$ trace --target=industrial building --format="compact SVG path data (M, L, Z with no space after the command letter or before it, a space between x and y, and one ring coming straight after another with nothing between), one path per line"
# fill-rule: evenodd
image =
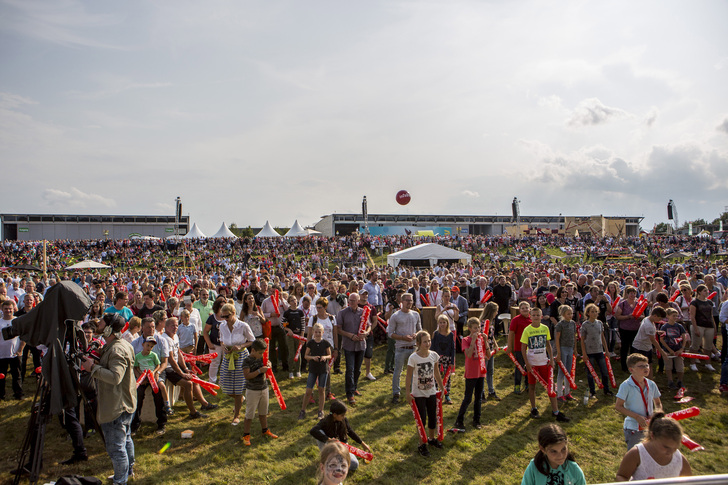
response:
M115 215L68 215L46 214L0 214L0 220L3 240L59 240L66 239L73 240L96 239L129 239L135 236L139 237L146 236L163 238L178 234L185 235L189 229L189 216L181 216L175 232L176 220L175 215L167 216Z
M339 235L349 235L356 232L364 233L367 227L370 234L375 236L398 235L493 235L561 234L569 236L582 235L593 235L597 237L613 236L617 237L638 236L640 229L640 224L643 218L639 216L527 216L519 215L517 221L512 216L450 215L375 214L368 214L365 222L364 215L360 214L334 214L326 215L315 225L315 229L326 236Z

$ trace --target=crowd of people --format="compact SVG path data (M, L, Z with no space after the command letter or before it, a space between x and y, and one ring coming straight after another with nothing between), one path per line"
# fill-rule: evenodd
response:
M205 412L218 406L205 400L205 382L217 384L234 402L231 425L242 425L242 443L250 447L252 420L259 418L262 439L277 439L267 422L269 390L275 379L306 377L299 419L306 419L308 405L317 404L317 425L310 431L321 447L321 480L330 484L358 466L357 458L334 443L351 439L370 452L345 418L347 406L357 406L360 379L392 378L392 405L402 402L402 395L417 408L427 432L417 451L424 456L443 445L435 436L437 400L453 405L450 379L459 357L464 364L465 387L453 430L465 431L465 417L472 404L472 428L480 430L482 401L500 399L493 382L494 354L505 349L513 361L513 393L528 392L532 419L541 417L535 399L540 382L554 380L555 394L548 393L552 416L558 422L570 421L561 408L572 399L566 369L578 355L596 370L588 375L589 398L593 398L600 383L606 396L616 395L616 410L625 415L624 438L630 449L616 477L630 478L649 454L660 464L665 460L654 441L674 440L675 428L661 425L660 391L651 379L656 372L666 372L669 389L687 388L696 372L717 372L712 363L721 363L720 392L728 392L726 344L728 265L714 256L723 249L719 240L675 237L587 241L561 237L451 237L432 240L474 254L473 263L438 264L430 268L372 266L367 250L385 245L395 251L418 242L409 237L379 238L350 236L331 238L200 240L173 247L154 241L56 241L47 245L48 274L5 267L0 289L4 326L42 302L44 293L64 279L78 284L93 301L82 328L104 348L114 343L115 353L131 359L132 376L143 383L135 390L134 406L123 400L111 409L99 410L100 423L123 421L121 428L108 428L126 442L138 428L147 386L160 388L153 396L158 434L165 434L167 417L175 412L168 388L178 386L191 419L207 419ZM554 423L539 433L539 452L524 476L524 483L547 483L538 477L566 467L567 476L578 470L567 451L565 433ZM0 339L0 374L9 373L14 397L23 399L22 381L37 370L43 349ZM0 265L40 264L41 243L4 242ZM602 261L588 256L618 245L656 257L629 261ZM133 473L133 444L123 460L109 450L118 484ZM112 266L111 270L62 270L71 259L94 258ZM612 392L607 365L612 358L630 378ZM690 250L696 256L678 264L655 258L667 251ZM553 245L581 254L578 259L548 259L544 250ZM383 372L377 377L372 362L375 347L386 353ZM200 382L192 355L205 356L207 380ZM435 329L423 330L422 311L434 307ZM89 364L88 374L109 386L109 374ZM632 387L655 397L639 409ZM344 395L337 398L331 391L332 379L343 379ZM70 462L84 460L84 452L76 451ZM699 359L682 358L686 351L704 356ZM689 465L681 461L680 474L689 473ZM506 338L507 348L500 350L497 342Z

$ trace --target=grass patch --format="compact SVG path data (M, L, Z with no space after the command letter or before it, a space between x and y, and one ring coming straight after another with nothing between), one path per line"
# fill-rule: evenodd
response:
M502 400L483 403L483 430L474 430L468 426L472 420L472 407L466 415L467 432L460 435L446 434L443 450L432 450L432 457L426 460L417 454L417 436L408 404L391 405L391 377L381 373L386 346L376 348L373 369L378 381L361 380L359 404L348 413L353 427L374 450L375 460L362 466L346 483L428 483L467 484L471 483L518 484L527 465L537 449L535 438L541 425L550 421L548 401L543 390L537 391L537 404L544 417L534 421L527 416L530 410L527 395L513 394L512 364L503 353L497 354L495 366L496 389ZM313 407L309 406L308 417L302 421L297 420L305 385L305 379L288 380L281 372L278 377L289 410L282 412L272 398L269 425L280 438L276 440L261 439L258 420L252 424L252 447L241 446L242 426L231 427L232 400L222 394L210 400L220 403L220 408L210 413L210 419L189 422L183 401L175 406L176 415L170 417L165 437L156 437L154 423L144 423L135 437L137 483L168 483L209 484L238 483L313 484L318 450L308 432L315 422ZM612 481L625 450L622 437L622 419L613 409L613 399L601 397L584 406L580 402L567 404L562 410L573 420L563 426L572 441L572 449L590 484ZM691 453L683 449L696 474L722 473L727 469L723 460L728 453L728 417L725 399L717 392L718 374L688 372L685 379L694 402L686 405L675 404L671 392L664 392L663 402L668 412L694 405L701 407L701 416L683 422L687 434L707 448L704 452ZM71 455L70 443L55 417L48 426L42 479L48 481L69 473L97 476L103 480L112 473L111 463L98 436L86 439L90 460L77 466L63 467L56 464ZM31 398L20 401L0 401L0 467L6 471L14 468L16 453L25 433ZM453 425L464 387L462 356L460 356L452 390L456 405L444 407L445 428ZM580 363L577 373L580 389L574 394L581 399L586 385L586 373ZM333 393L343 395L343 375L334 375ZM179 434L186 429L195 430L195 438L183 441ZM33 395L35 383L29 378L25 385L26 395ZM658 375L656 380L662 390L667 390L665 375ZM170 449L161 456L157 453L166 442L172 443ZM615 364L618 383L627 378ZM9 483L8 474L0 482Z

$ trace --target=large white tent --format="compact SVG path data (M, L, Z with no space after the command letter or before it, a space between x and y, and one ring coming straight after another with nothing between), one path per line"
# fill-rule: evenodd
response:
M197 238L204 238L206 237L198 227L195 222L189 232L186 235L182 236L186 239Z
M273 227L270 225L269 221L266 221L265 225L259 233L254 236L257 237L282 237L279 233L275 231Z
M307 236L310 234L299 224L300 223L296 220L293 225L290 229L285 235L285 237L294 237Z
M387 260L388 265L397 266L404 261L427 261L431 267L441 261L462 261L470 263L473 257L466 253L433 243L425 243L388 255Z
M215 235L211 236L213 238L236 238L237 236L229 230L229 229L224 222L223 222L220 228Z

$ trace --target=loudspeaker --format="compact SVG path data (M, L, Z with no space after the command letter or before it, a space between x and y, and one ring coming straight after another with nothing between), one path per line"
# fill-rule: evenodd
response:
M673 213L672 204L668 203L667 208L668 219L671 220L673 220Z
M516 201L514 199L514 202L512 202L512 216L515 221L518 217L518 209Z

